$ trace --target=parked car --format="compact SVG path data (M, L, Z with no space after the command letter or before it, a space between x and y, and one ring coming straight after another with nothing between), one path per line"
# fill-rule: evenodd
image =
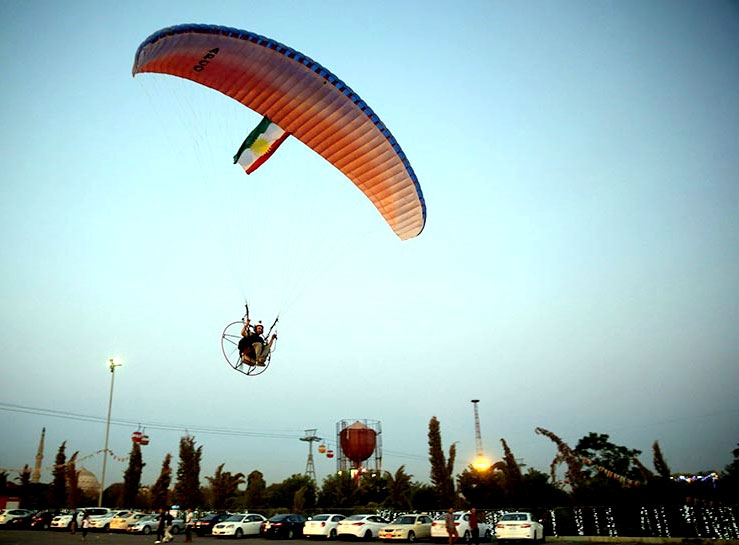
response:
M455 524L459 537L459 539L469 543L471 539L471 531L469 527L469 521L470 513L466 511L453 512ZM434 518L431 529L431 539L448 541L448 536L445 523L446 514L441 514ZM490 524L482 521L478 521L478 527L480 540L487 542L492 540L492 528Z
M214 513L208 514L196 521L193 527L193 529L198 536L210 535L215 526L229 517L231 513L222 512L220 513Z
M69 530L73 516L76 511L77 515L77 523L79 524L81 518L80 514L81 510L66 510L61 512L53 518L50 524L50 528L56 530Z
M45 511L40 511L35 514L31 523L31 528L41 530L48 530L51 526L51 522L55 516L59 515L61 511L55 510L43 510Z
M98 515L90 515L90 525L89 527L91 531L109 531L111 523L114 517L121 515L122 516L130 515L132 511L113 511L111 510L106 513Z
M212 535L219 537L228 537L241 538L245 536L259 536L261 524L267 520L263 515L255 513L248 513L246 514L236 514L232 515L215 525L212 530Z
M77 517L77 524L79 528L83 515L86 511L90 516L91 525L93 520L98 517L105 516L112 511L112 509L103 507L88 507L86 508L76 509ZM74 511L68 511L70 512L63 513L53 518L51 524L51 529L65 530L69 529L72 521Z
M344 536L353 536L353 537L367 540L376 538L380 530L390 522L378 515L372 514L357 514L350 516L339 522L337 529L337 533L339 537Z
M431 535L431 526L433 521L430 516L422 514L405 514L399 516L388 525L383 526L378 533L379 540L406 540L410 542L414 542L418 539L428 539Z
M336 539L338 533L337 531L338 523L346 518L343 514L319 514L311 517L306 521L303 530L303 535L308 538L319 537L326 539Z
M33 519L35 515L35 511L27 511L27 513L20 515L15 516L3 524L3 529L30 529L32 524Z
M140 533L147 535L157 532L159 521L159 514L145 514L145 515L129 523L127 530L128 533ZM170 531L174 536L184 532L185 528L184 520L179 518L173 519Z
M544 541L544 533L543 526L539 521L535 520L532 514L527 512L511 512L503 515L496 525L495 532L498 542L502 545L510 540L530 540L534 542Z
M303 528L306 521L305 517L299 514L280 514L272 517L268 520L262 523L260 527L260 535L266 538L281 537L289 539L302 536L303 532Z
M33 513L32 511L25 509L4 509L0 514L0 525L6 525L14 519L20 517L26 516Z
M141 512L134 512L124 511L126 512L121 512L112 518L109 529L112 532L127 532L129 524L130 524L146 516L146 514Z

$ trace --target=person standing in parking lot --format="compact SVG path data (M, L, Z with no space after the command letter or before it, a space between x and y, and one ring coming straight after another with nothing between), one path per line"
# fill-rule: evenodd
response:
M82 533L82 541L86 543L86 538L90 524L89 515L86 510L82 515L82 519L80 525Z
M448 512L445 518L445 525L449 538L449 545L454 545L458 539L458 534L455 523L454 516L454 512L453 508L449 508Z
M479 545L480 541L479 536L479 530L478 519L476 510L473 506L470 510L470 513L468 522L471 534L471 543L474 543L475 545Z
M193 516L193 512L191 508L188 508L185 519L185 543L192 543L192 534Z
M164 507L160 511L158 518L157 535L157 539L154 544L160 544L164 540L165 534L166 517Z

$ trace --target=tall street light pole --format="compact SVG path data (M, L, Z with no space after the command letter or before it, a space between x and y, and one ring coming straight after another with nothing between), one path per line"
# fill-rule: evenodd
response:
M98 507L102 506L103 494L105 483L107 459L108 451L109 433L111 414L112 403L115 372L115 368L122 365L122 364L118 358L111 358L108 363L111 374L110 392L106 426L106 431L104 449L104 453L102 473L99 497L98 502Z

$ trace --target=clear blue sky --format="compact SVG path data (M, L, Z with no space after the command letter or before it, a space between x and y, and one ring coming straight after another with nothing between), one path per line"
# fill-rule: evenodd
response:
M298 439L309 427L333 442L337 420L365 417L382 422L385 469L394 471L403 463L416 480L429 480L427 434L430 417L439 417L445 450L457 440L459 472L476 452L471 399L478 397L485 453L499 459L504 437L521 462L546 472L556 452L552 442L533 433L541 425L573 444L590 431L610 434L612 442L641 450L647 466L656 439L674 472L722 470L739 440L739 177L739 9L735 2L634 1L466 2L456 10L441 2L98 2L0 2L0 100L0 260L0 468L32 466L41 429L46 426L46 465L63 440L82 457L103 448L109 388L108 357L121 356L125 365L116 371L110 447L117 456L127 455L136 422L148 427L144 482L153 483L167 451L177 459L179 437L188 429L204 447L202 478L224 462L230 472L261 470L270 483L304 471L307 449ZM428 226L419 238L401 243L349 180L296 140L290 140L257 172L248 178L230 159L260 116L187 81L130 74L139 42L161 27L190 22L229 25L271 37L304 52L337 74L377 112L400 142L418 176L428 204ZM219 354L221 328L240 317L247 296L255 317L269 321L280 311L280 344L268 373L251 380L232 371ZM121 479L126 463L110 462L107 483ZM321 479L333 470L333 461L318 457L315 467ZM81 464L100 475L101 455Z

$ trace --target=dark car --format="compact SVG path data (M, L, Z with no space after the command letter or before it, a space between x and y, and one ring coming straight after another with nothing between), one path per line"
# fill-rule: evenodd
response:
M280 537L290 539L303 536L303 529L306 519L302 515L296 514L280 514L272 517L268 520L261 524L260 531L260 536L267 538L276 538Z
M51 521L53 518L61 513L60 511L52 510L43 510L45 511L40 511L33 516L33 520L31 522L31 528L38 530L46 530L50 529Z
M32 511L15 517L11 519L6 523L4 524L3 529L30 529L35 513L36 512Z
M230 514L223 512L224 513L208 514L194 523L194 532L199 536L211 535L213 527L230 516Z

